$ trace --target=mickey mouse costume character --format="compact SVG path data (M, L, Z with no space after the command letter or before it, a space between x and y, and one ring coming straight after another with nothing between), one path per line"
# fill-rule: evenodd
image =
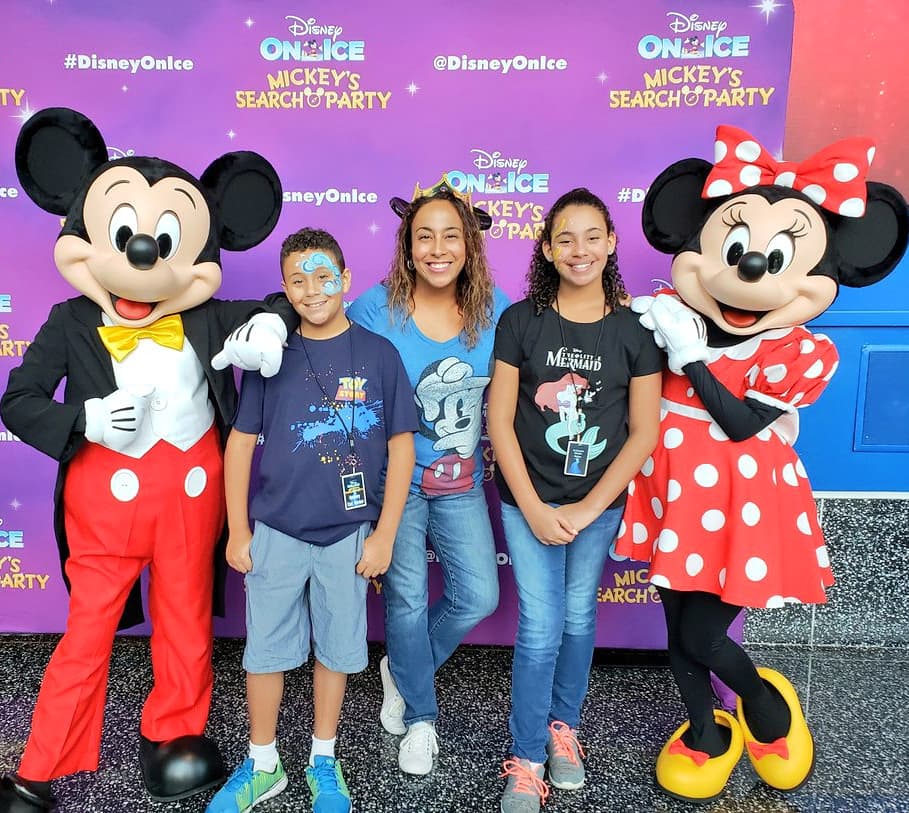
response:
M806 471L792 446L798 433L798 409L815 402L836 370L839 356L830 339L801 326L830 307L841 284L857 288L878 282L893 270L906 249L909 224L905 201L892 186L864 181L875 150L870 139L843 140L802 163L778 162L744 130L721 125L716 136L716 165L694 158L673 163L653 183L644 202L643 228L650 245L672 255L673 292L635 299L632 305L668 355L669 373L664 377L660 441L631 486L616 553L650 563L650 581L659 590L667 620L670 664L689 717L664 746L656 762L656 781L669 795L703 803L719 796L744 749L761 780L783 792L801 787L814 765L814 745L793 686L781 673L755 665L726 631L742 607L780 607L788 603L821 603L833 578ZM711 670L739 695L735 717L713 707Z
M237 402L232 370L222 370L233 357L256 358L264 370L279 365L287 326L276 313L265 313L261 302L211 300L221 282L219 248L244 251L266 238L278 220L282 199L280 182L270 163L253 152L232 152L217 158L199 179L159 158L131 157L110 161L102 136L88 118L67 108L38 111L23 127L16 145L16 167L22 187L41 208L66 218L53 252L58 271L82 295L55 305L17 369L12 370L0 408L5 425L27 443L61 462L55 489L55 530L71 596L67 628L46 669L20 768L0 782L0 812L53 810L50 780L79 771L97 769L110 654L115 631L143 620L137 577L150 567L149 607L154 684L141 718L140 761L147 791L156 800L188 797L220 782L225 769L216 744L203 736L212 692L212 609L217 541L223 529L222 439ZM214 370L209 360L231 330L252 316L252 326ZM63 378L67 381L62 404L53 396Z

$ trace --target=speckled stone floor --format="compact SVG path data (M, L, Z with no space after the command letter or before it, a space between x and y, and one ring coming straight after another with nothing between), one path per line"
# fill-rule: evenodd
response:
M909 652L905 649L750 648L755 660L787 673L801 694L818 746L816 770L809 782L795 794L781 795L760 783L743 757L722 798L702 809L665 798L653 787L652 766L663 741L682 719L681 705L667 668L657 665L622 666L599 661L594 667L581 735L588 752L588 785L580 791L554 791L544 813L627 811L761 813L794 812L895 813L909 810ZM377 663L382 649L372 648L369 669L351 679L339 739L339 750L358 813L465 813L498 811L499 767L507 751L510 650L463 646L439 675L441 753L435 771L425 779L403 776L396 767L396 738L384 733L377 720L381 691ZM188 813L204 810L208 795L173 804L152 803L143 792L136 758L139 715L151 678L145 639L121 638L115 648L100 771L61 779L55 786L62 813ZM56 639L51 636L0 636L0 771L14 768L22 749L42 672ZM302 774L310 743L311 670L304 668L289 676L278 742L291 783L282 795L256 808L256 813L289 813L309 810L309 794ZM216 688L209 729L232 765L246 754L244 682L240 661L242 641L220 639L215 648Z

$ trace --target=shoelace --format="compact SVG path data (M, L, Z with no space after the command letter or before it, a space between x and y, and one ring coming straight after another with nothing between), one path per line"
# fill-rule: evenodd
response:
M552 735L554 744L555 756L568 759L574 765L579 765L578 752L583 757L587 756L579 742L574 731L566 723L559 721L554 721L550 724L549 729Z
M431 754L433 747L433 742L436 737L435 730L430 727L426 727L407 734L402 742L402 747L407 750L417 750L414 746L415 739L423 750Z
M514 792L518 793L538 796L544 805L547 801L550 791L548 785L537 774L517 760L513 759L506 759L503 764L503 771L499 778L511 777L515 778Z
M246 759L229 779L224 788L232 792L236 792L242 789L246 785L252 783L253 777L253 769L254 763L252 759Z
M311 769L321 792L332 793L341 791L337 778L335 767L335 760L327 760L319 760Z

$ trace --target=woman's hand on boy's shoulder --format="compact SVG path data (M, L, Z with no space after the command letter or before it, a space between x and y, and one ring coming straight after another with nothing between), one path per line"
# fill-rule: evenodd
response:
M390 566L394 541L394 535L377 529L364 540L363 552L356 568L356 572L365 578L370 579L385 573Z

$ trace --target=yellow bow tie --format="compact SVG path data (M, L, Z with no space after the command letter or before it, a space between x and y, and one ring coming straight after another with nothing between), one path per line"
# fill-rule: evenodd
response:
M160 345L179 351L183 349L184 333L181 316L177 314L173 314L160 319L148 326L139 328L130 328L117 325L111 326L98 326L98 332L104 345L116 361L120 362L131 352L136 348L140 339L147 338L151 339Z

